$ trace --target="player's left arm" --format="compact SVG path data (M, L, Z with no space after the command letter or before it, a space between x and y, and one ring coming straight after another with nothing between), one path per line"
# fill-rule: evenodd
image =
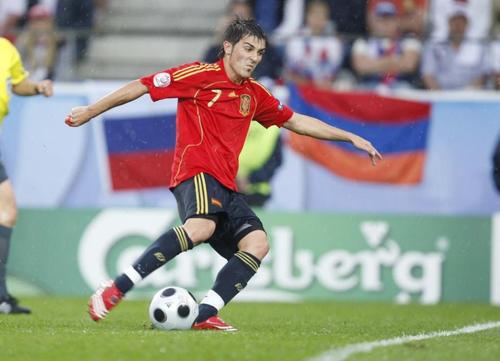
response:
M37 82L31 80L26 78L18 83L12 85L12 90L14 94L22 96L29 96L41 94L47 97L53 96L53 85L51 80L44 80Z
M343 141L352 143L355 147L368 153L371 159L373 165L375 165L377 161L382 159L381 155L373 145L367 140L353 133L345 131L327 124L315 118L302 114L294 112L288 121L283 124L284 127L298 134L309 136L319 139L337 141Z

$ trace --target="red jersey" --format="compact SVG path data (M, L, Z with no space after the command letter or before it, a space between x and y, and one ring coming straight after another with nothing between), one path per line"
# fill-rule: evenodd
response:
M169 98L178 98L176 125L176 142L170 187L174 187L183 181L203 172L211 175L227 188L237 191L235 180L238 169L238 158L245 141L251 120L256 120L266 128L273 125L281 126L292 116L293 112L270 94L268 90L252 78L246 79L240 84L233 83L226 74L222 60L211 65L197 62L166 70L141 78L140 81L146 86L153 101Z

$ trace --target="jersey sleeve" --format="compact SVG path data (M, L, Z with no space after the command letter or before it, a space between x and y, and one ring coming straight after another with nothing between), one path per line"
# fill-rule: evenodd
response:
M15 47L11 44L11 56L10 67L9 71L10 71L11 82L13 85L17 85L27 78L28 74L24 67L19 53Z
M253 119L265 127L268 128L273 125L280 127L290 119L294 112L287 106L282 103L277 99L262 85L255 81L251 82L255 84L257 99L257 108Z
M169 98L187 98L192 97L200 86L199 79L196 75L201 73L212 64L204 64L197 62L176 67L164 70L146 76L140 79L141 83L145 85L148 89L150 96L153 101Z

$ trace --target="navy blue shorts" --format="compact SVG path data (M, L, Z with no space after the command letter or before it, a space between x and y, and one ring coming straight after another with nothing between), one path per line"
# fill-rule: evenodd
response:
M197 217L211 219L215 221L217 225L213 236L207 241L220 255L229 260L238 250L237 245L241 239L254 230L264 230L263 226L260 220L245 201L243 195L227 188L222 185L213 177L205 173L201 173L177 185L172 191L177 201L179 216L183 223L190 218Z

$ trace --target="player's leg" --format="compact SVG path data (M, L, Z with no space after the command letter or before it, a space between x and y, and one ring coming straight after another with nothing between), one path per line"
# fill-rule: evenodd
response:
M191 249L196 245L209 239L215 230L217 217L213 214L214 210L208 206L208 193L210 189L206 182L204 175L200 174L191 179L184 182L174 189L174 194L178 203L180 218L186 222L181 226L172 228L155 240L131 266L122 274L117 277L114 281L110 281L94 293L89 302L89 313L92 319L97 321L105 317L108 312L117 305L120 300L139 282L160 267L164 265L182 252Z
M0 161L0 313L18 314L19 313L30 313L29 309L18 306L17 300L10 295L7 290L6 281L7 262L8 258L12 231L17 219L17 209L13 189L11 183L8 179L4 167Z
M247 284L257 271L263 258L267 253L268 247L267 238L264 231L254 231L246 236L240 241L241 247L219 272L217 276L213 287L207 294L200 304L199 315L193 327L195 329L215 329L225 331L234 331L237 329L223 321L217 316L218 312L226 305L240 292L245 288Z
M134 286L160 267L164 265L181 253L190 249L209 238L215 229L215 221L211 219L197 218L189 218L183 226L174 227L162 235L150 245L134 263L122 274L118 276L115 280L104 285L93 294L89 302L89 313L92 319L96 321L104 318L110 310L116 306L119 302Z
M131 290L134 284L145 278L154 271L174 258L179 254L190 249L209 238L214 232L216 225L214 220L202 218L189 218L182 226L174 227L165 233L149 246L130 268L114 281L119 290L124 294Z
M6 266L10 245L11 234L17 218L17 212L15 200L11 184L9 180L5 180L0 183L0 299L6 298L8 294L6 286Z
M155 270L162 266L182 252L191 249L198 244L205 241L211 237L215 230L217 217L213 214L215 210L209 206L208 201L210 193L214 191L213 180L201 173L177 186L173 192L177 200L179 216L184 223L182 226L172 228L153 242L129 269L115 280L115 284L122 294L126 293L138 282L145 278Z
M233 230L232 235L232 243L227 244L227 249L233 249L233 255L228 260L227 264L219 271L213 287L207 294L200 304L199 313L193 328L198 329L216 329L234 332L235 328L225 323L217 317L218 312L237 295L240 291L244 289L251 278L255 275L263 259L269 251L269 244L261 222L239 195L237 195L232 207L229 221Z

